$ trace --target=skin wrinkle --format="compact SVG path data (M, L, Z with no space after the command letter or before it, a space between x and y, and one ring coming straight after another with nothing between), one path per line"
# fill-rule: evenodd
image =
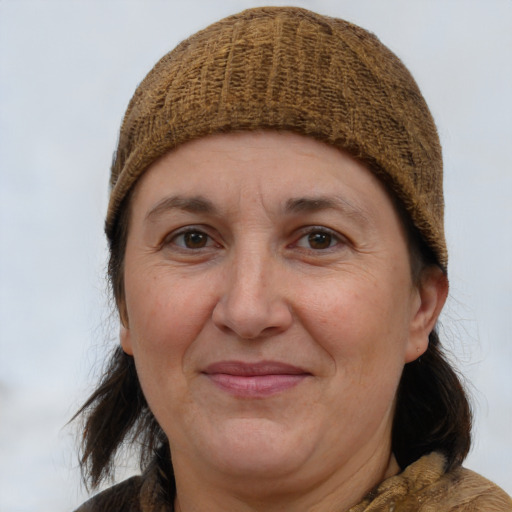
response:
M162 200L147 213L146 218L147 223L157 220L159 216L163 215L168 212L174 209L179 209L187 212L196 213L206 213L212 215L218 215L218 210L208 199L198 196L193 197L171 196Z
M325 166L324 157L348 158L316 141L308 140L309 145L327 153L318 160L300 157L294 162L298 136L289 134L238 134L202 140L171 154L147 171L134 194L125 268L127 310L131 326L122 332L123 349L134 355L143 391L154 414L170 440L178 488L187 498L185 510L191 509L192 483L197 477L230 510L224 491L230 490L247 500L278 504L289 500L304 504L304 482L313 490L306 500L317 499L317 492L333 501L346 491L346 505L355 502L390 469L390 433L394 396L409 341L405 335L412 312L410 293L416 289L412 282L405 234L390 199L376 178L351 159L347 177L354 175L345 185L344 173ZM269 400L241 402L232 417L234 402L206 386L196 373L213 359L281 359L304 368L313 375L310 385L302 385L300 395L286 393ZM191 253L190 259L171 245L149 253L146 247L184 225L207 225L220 232L223 245ZM304 224L331 224L327 226L355 239L353 247L341 245L331 252L304 252L293 247L294 233ZM205 193L201 166L212 163L208 151L203 155L200 148L217 147L224 141L247 161L231 176L241 160L218 163L217 177ZM187 203L201 195L217 208L217 216L173 207L147 221L147 213L170 198L169 190ZM336 198L355 187L348 198L349 202L361 192L369 227L349 212L331 209L333 184ZM187 163L191 168L166 171L168 165L181 154L195 157ZM335 457L344 459L343 467L332 463L332 449L339 443L346 448ZM387 377L397 375L383 386L379 378L384 363ZM366 433L365 441L358 450L360 432L354 431L356 424ZM251 153L243 144L244 140L257 141ZM338 441L329 442L333 420ZM331 505L322 500L318 510L328 510ZM263 174L250 172L257 161ZM380 232L387 225L394 226L384 237ZM376 187L377 196L368 195L368 187ZM386 262L390 257L402 263L390 266ZM351 406L354 392L358 397L356 409ZM289 457L300 457L301 463L290 463ZM244 475L252 474L250 488ZM381 217L384 203L388 217ZM263 456L271 448L273 457Z
M320 211L324 209L331 209L340 211L340 213L357 220L362 224L369 224L369 219L363 210L355 206L345 199L339 196L333 197L321 197L314 196L310 197L291 198L286 201L284 211L290 214L295 213L310 213ZM146 217L146 221L152 221L162 215L174 209L179 209L193 213L205 213L218 216L220 211L212 202L205 198L200 196L187 197L179 196L171 196L162 200L147 213Z
M288 222L299 223L302 218L312 218L311 214L320 214L325 210L330 210L355 222L361 230L374 230L370 220L363 210L354 207L343 198L339 197L326 196L320 197L289 198L283 210ZM151 238L152 229L155 225L158 230L158 221L164 222L177 219L176 214L180 212L186 212L201 215L206 215L214 221L222 219L222 208L215 205L210 201L198 196L191 197L177 196L171 196L162 200L147 213L145 221L148 225L148 239ZM365 249L361 244L355 245L352 239L346 238L345 242L353 249L364 253ZM224 237L215 230L216 240L222 244L229 242L231 235ZM164 241L161 236L152 245L152 250L160 250ZM246 231L258 232L258 227L247 222L245 226ZM273 245L274 254L277 250L277 246ZM258 251L255 247L252 251Z

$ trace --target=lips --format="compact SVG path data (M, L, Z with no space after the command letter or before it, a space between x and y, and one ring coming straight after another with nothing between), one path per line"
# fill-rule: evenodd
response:
M237 361L222 361L208 366L203 373L212 383L225 392L240 398L264 398L291 389L300 383L311 374L303 369L295 366L279 362L265 361L254 363L249 363Z

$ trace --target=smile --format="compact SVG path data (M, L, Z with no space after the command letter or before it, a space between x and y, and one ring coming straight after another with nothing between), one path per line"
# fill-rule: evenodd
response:
M246 363L238 361L226 361L212 364L202 373L220 389L236 397L243 398L262 398L282 392L296 386L311 374L300 368L290 365L278 362L265 361L257 363Z

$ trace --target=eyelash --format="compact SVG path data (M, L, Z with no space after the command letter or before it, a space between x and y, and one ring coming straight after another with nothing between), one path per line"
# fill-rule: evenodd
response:
M319 226L311 226L303 228L299 238L287 247L296 248L303 250L317 253L328 251L340 245L344 245L347 243L346 239L336 232L325 227ZM163 242L163 246L171 244L185 251L197 251L210 248L215 246L222 247L205 230L191 226L189 226L172 233ZM203 239L196 241L200 244L194 248L187 245L187 236L191 236L198 235ZM327 242L327 246L319 248L311 247L312 237L320 235L320 239L315 240L318 242L323 243ZM182 244L176 241L182 237ZM302 240L307 240L305 245L301 244ZM200 245L203 240L205 245Z
M325 252L338 246L346 244L346 240L338 233L332 230L322 226L311 226L304 229L300 237L292 245L292 247L297 247L308 251L319 252ZM304 246L300 243L302 240L307 238L310 243L311 241L311 236L320 235L324 237L328 237L328 247L316 248L311 247L307 241L308 246ZM317 240L321 242L323 240Z
M171 233L171 235L165 238L163 242L163 246L171 244L183 250L187 251L191 251L203 249L211 247L215 245L219 245L215 241L208 233L201 229L192 226L188 226L185 228L181 229L176 232ZM206 238L206 242L204 246L198 247L187 247L186 242L186 238L188 234L190 236L195 235L199 235ZM180 237L183 237L183 243L178 245L177 241Z

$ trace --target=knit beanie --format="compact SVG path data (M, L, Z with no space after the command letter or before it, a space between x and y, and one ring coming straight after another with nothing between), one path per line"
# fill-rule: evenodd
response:
M294 7L261 7L247 10L224 19L191 36L162 58L139 85L126 111L111 172L111 193L106 222L106 233L112 243L123 201L148 166L165 153L190 140L216 133L245 130L285 130L311 137L347 151L376 174L401 204L442 268L446 268L447 254L443 223L442 156L438 135L433 119L414 79L399 59L372 34L354 24Z

